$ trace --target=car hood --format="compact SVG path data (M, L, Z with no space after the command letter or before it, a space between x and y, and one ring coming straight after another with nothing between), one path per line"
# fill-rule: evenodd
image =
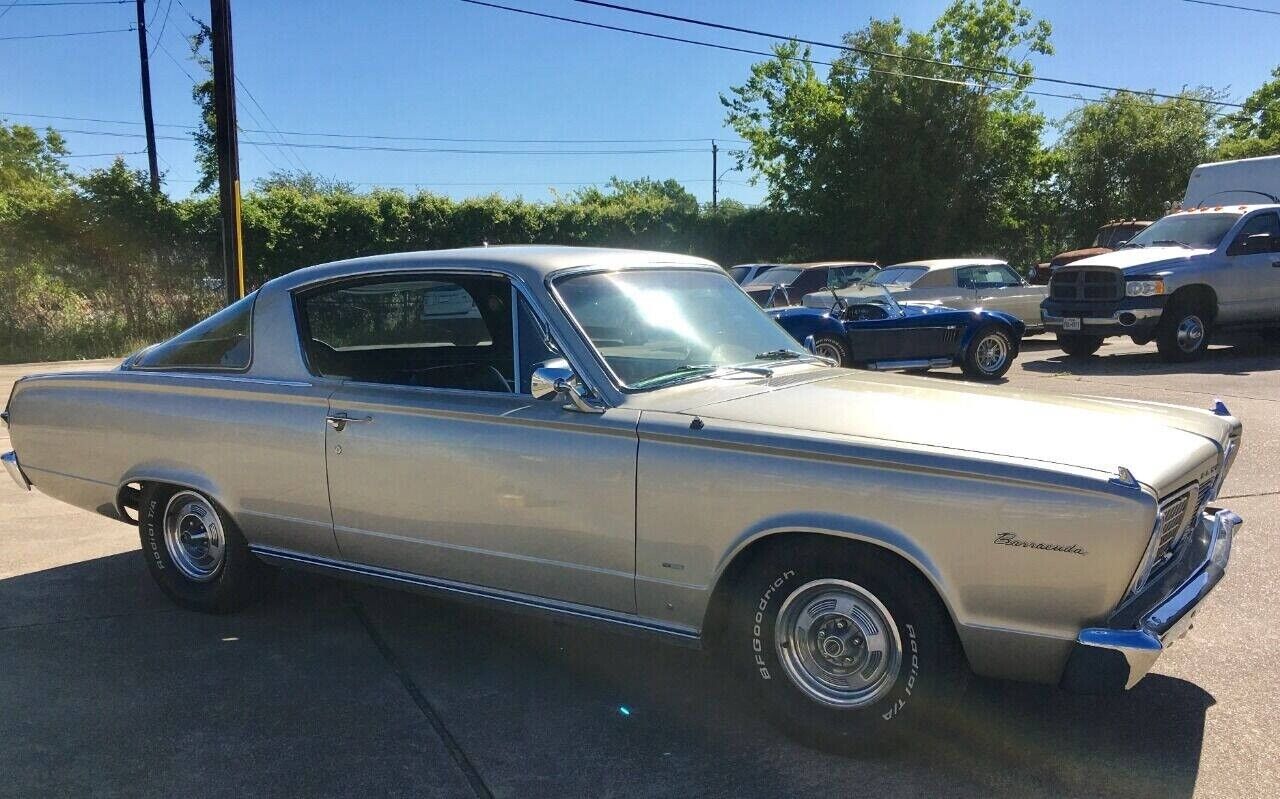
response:
M1051 259L1050 264L1055 266L1062 265L1082 259L1110 252L1113 251L1109 248L1103 247L1088 247L1060 253Z
M1173 267L1184 263L1194 258L1210 254L1214 251L1207 249L1190 249L1166 246L1162 247L1126 248L1075 261L1063 267L1064 270L1100 266L1135 272L1148 272L1154 267Z
M1085 469L1114 477L1122 466L1161 495L1197 477L1217 460L1220 447L1238 424L1234 419L1174 406L1099 398L1050 395L920 377L872 373L840 369L829 378L789 384L755 394L695 405L683 411L707 420L718 419L756 425L948 449L964 454L976 454Z

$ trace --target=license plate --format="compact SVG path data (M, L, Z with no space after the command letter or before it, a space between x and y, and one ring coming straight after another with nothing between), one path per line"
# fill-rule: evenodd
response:
M1081 318L1065 318L1062 320L1063 324L1063 329L1067 331L1081 331Z

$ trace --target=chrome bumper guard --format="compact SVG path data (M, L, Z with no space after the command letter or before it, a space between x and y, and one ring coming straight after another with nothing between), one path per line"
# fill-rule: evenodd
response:
M0 460L11 477L20 488L29 491L31 490L32 484L22 471L17 458L16 452L12 451L8 451L0 456Z
M1090 693L1131 688L1148 673L1163 650L1187 632L1200 605L1225 575L1234 535L1244 521L1231 510L1209 508L1204 512L1195 535L1183 547L1183 553L1139 593L1122 604L1108 620L1109 626L1083 629L1079 634L1062 679L1063 688Z

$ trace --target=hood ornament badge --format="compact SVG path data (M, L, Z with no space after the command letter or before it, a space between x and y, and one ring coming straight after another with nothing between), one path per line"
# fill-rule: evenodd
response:
M1139 489L1139 484L1130 470L1123 466L1117 467L1117 475L1109 481L1113 484L1127 488L1135 489Z

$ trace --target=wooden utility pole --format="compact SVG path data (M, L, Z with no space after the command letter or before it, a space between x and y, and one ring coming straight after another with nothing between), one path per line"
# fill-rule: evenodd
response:
M210 0L211 16L211 43L214 84L215 148L218 159L224 281L228 304L233 303L245 295L243 247L241 221L239 168L230 0Z
M714 211L718 206L718 165L717 160L718 148L715 140L712 140L711 152L712 156L712 173L713 177L712 184L712 207Z
M144 119L149 168L150 188L153 193L158 193L160 189L150 83L148 47L145 19L145 0L136 0L137 27L140 56L141 81Z

